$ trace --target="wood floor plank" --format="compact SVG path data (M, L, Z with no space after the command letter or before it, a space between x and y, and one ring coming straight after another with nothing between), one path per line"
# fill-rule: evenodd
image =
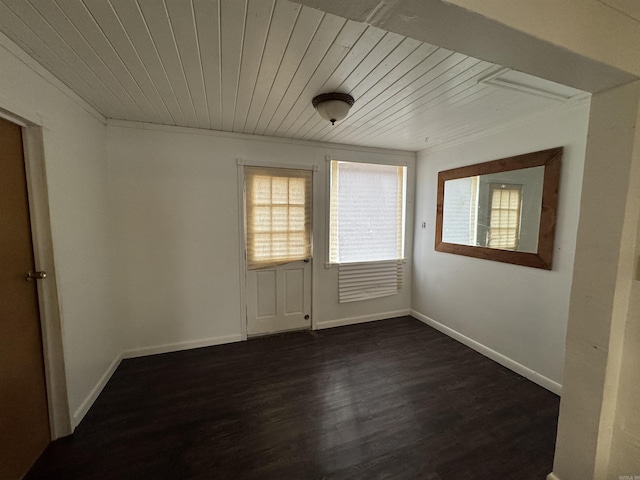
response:
M255 339L246 342L124 360L73 436L53 442L27 475L27 479L372 479L481 480L493 478L543 479L552 469L559 401L558 397L411 317L398 318L314 332L299 332Z

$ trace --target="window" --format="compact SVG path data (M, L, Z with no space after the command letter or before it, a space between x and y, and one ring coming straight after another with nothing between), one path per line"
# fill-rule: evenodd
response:
M479 176L470 176L445 182L444 189L443 214L446 219L442 233L443 242L467 245L478 245L478 240L477 235L478 231L477 227L478 221L478 210Z
M350 162L331 160L330 224L329 257L331 263L368 262L403 259L404 253L406 167L400 166Z
M403 272L405 212L406 167L387 165L338 161L331 160L329 251L330 263L339 264L339 303L357 301L397 294L402 285Z
M520 227L520 218L522 185L514 185L498 184L492 183L490 186L490 216L487 247L509 250L516 250L518 246Z
M312 171L274 168L245 167L246 242L247 248L247 268L252 269L276 265L304 259L311 255L311 191Z

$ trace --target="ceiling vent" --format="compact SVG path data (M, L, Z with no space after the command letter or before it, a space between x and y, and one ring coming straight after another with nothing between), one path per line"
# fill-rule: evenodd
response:
M513 90L528 94L564 102L574 98L583 96L586 92L524 73L506 68L479 80L478 83L482 83Z

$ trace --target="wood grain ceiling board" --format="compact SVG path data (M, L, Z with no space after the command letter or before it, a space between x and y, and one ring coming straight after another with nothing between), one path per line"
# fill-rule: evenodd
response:
M392 130L398 124L410 119L416 118L420 112L433 108L460 93L464 93L467 89L476 87L478 77L486 74L494 65L472 59L466 59L448 71L452 77L444 74L418 89L392 106L388 106L385 110L377 114L376 119L382 120L375 126L365 125L355 129L351 133L344 131L332 136L326 137L322 140L342 142L364 133L376 136Z
M21 2L22 16L27 18L35 12L48 24L39 31L40 36L45 38L45 32L49 29L57 35L61 41L67 44L67 48L76 53L72 58L73 62L82 61L92 73L84 72L87 80L91 81L93 86L97 88L104 87L108 92L106 97L109 107L115 111L121 111L122 108L126 108L125 100L128 96L127 91L109 69L77 29L57 6L50 2L39 1L32 4Z
M154 0L136 0L149 33L161 60L179 104L185 117L185 127L208 128L203 122L208 116L205 98L201 91L195 90L193 93L190 89L176 40L174 32L165 3ZM104 0L91 0L95 1L106 1ZM196 96L200 92L200 97Z
M128 97L122 99L125 103L125 114L137 107L142 113L142 118L153 118L155 123L161 121L159 115L152 105L149 99L151 92L145 89L147 85L135 76L145 70L126 63L127 57L126 52L119 52L116 48L119 42L107 37L107 33L103 30L89 10L87 4L95 3L89 1L85 3L72 0L57 0L57 5L75 26L92 48L123 86L128 93ZM23 0L13 0L23 4L30 3ZM79 56L78 52L72 51L67 53ZM91 104L90 99L85 99Z
M193 8L195 19L195 28L197 32L204 83L206 90L206 104L209 116L210 128L216 130L222 130L222 94L221 85L220 17L220 8L218 0L193 0ZM120 0L130 2L132 0Z
M543 111L559 104L555 101L477 83L482 77L499 70L500 66L283 0L0 0L0 30L107 118L170 125L407 150L415 150L474 134L497 124L511 122L537 111ZM347 119L334 126L321 119L310 104L316 94L333 91L349 93L357 99Z
M47 42L47 38L56 37L49 27L45 27L40 31L35 30L40 22L36 21L30 24L29 19L37 16L29 11L30 5L14 2L6 2L8 4L0 3L0 28L22 48L44 67L55 75L65 84L74 86L73 90L85 100L89 98L92 100L91 104L102 113L106 112L110 115L116 115L120 112L114 106L120 100L112 94L101 89L98 79L94 73L87 72L79 59L73 56L69 49L63 46L58 53L55 43L51 45ZM142 111L132 109L131 116L142 120ZM68 61L81 64L75 66L69 65ZM16 13L9 7L13 3Z
M180 103L158 51L147 24L137 3L130 0L110 0L117 13L123 28L133 48L137 53L154 84L156 89L171 117L173 124L187 126L186 116Z
M335 41L324 56L300 93L297 97L281 104L265 131L265 135L289 136L287 133L292 126L300 124L302 118L308 118L307 115L316 115L315 110L309 108L309 98L313 98L317 93L336 90L327 85L327 78L331 77L337 65L341 64L349 52L350 48L364 32L366 26L349 20L344 26Z
M271 22L271 26L268 33L263 55L260 60L260 65L257 79L253 89L248 112L244 121L241 132L252 133L264 106L280 66L283 57L287 49L296 25L299 25L299 14L303 9L299 5L280 1L276 5ZM301 22L308 22L312 19L305 15ZM319 21L321 14L315 17Z
M272 23L275 6L275 0L265 0L260 2L249 2L247 10L247 17L240 68L240 74L237 87L237 93L233 121L233 131L243 132L251 104L257 79L260 71L261 60L264 55L267 39ZM276 15L276 22L280 21L279 15ZM277 23L273 27L279 28Z

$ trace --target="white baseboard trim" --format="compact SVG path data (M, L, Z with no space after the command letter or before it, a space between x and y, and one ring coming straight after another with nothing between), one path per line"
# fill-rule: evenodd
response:
M415 310L411 310L411 315L417 319L465 345L498 363L554 393L560 396L562 391L562 385L552 380L498 352L450 328Z
M242 341L243 339L242 334L226 335L227 336L212 337L207 339L188 341L134 349L125 351L122 356L125 359L133 358L151 355L192 349Z
M546 480L560 480L559 477L557 477L553 472L547 475Z
M315 325L315 329L317 330L350 325L387 319L403 316L410 315L412 311L409 309L405 309L394 311L374 314L355 317L351 317L320 322Z
M120 353L113 361L101 377L85 399L75 412L73 414L73 419L72 430L75 430L89 410L104 388L121 362L123 357Z

